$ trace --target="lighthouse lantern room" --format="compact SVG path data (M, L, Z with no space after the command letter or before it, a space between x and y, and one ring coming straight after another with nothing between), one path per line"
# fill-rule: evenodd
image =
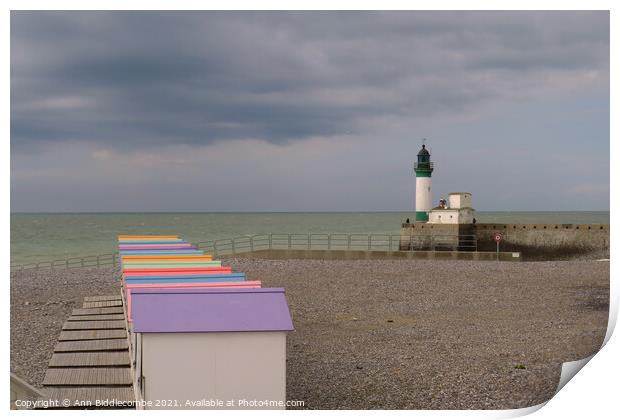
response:
M432 207L431 177L434 167L433 162L430 161L430 154L423 143L422 148L418 153L417 158L417 162L414 163L414 169L416 177L416 194L415 207L416 211L415 220L418 222L427 222L429 219L429 212Z

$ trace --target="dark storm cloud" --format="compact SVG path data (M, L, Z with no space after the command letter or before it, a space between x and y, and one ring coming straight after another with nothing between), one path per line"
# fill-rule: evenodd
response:
M541 90L569 91L589 82L587 88L608 89L609 13L559 12L474 13L400 12L387 13L319 12L310 13L182 12L13 12L11 18L11 146L21 151L61 141L91 141L113 147L139 148L145 145L175 144L202 145L222 140L252 138L280 144L316 136L362 135L367 120L377 118L413 119L441 114L462 112L488 102L517 95L534 95Z

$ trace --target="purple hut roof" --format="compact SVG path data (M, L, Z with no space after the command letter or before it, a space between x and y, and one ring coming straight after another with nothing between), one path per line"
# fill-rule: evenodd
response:
M262 331L290 331L294 329L283 288L241 289L223 289L154 289L132 290L132 303L133 331L138 333L171 332L239 332Z

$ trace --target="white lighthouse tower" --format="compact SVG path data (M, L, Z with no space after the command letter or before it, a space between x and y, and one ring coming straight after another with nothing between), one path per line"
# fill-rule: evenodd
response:
M417 222L427 222L429 219L429 212L432 208L431 175L433 171L433 162L430 161L430 154L423 143L422 147L417 156L417 162L413 164L416 177L416 192L415 207L416 211L415 220Z

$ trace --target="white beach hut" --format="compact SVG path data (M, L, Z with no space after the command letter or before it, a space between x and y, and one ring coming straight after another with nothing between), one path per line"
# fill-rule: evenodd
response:
M153 406L144 408L197 409L213 408L254 409L260 408L271 409L284 408L286 393L286 333L294 329L283 289L278 288L250 289L147 289L133 291L133 330L136 335L137 352L136 383L139 395L144 401L173 401L172 406Z

